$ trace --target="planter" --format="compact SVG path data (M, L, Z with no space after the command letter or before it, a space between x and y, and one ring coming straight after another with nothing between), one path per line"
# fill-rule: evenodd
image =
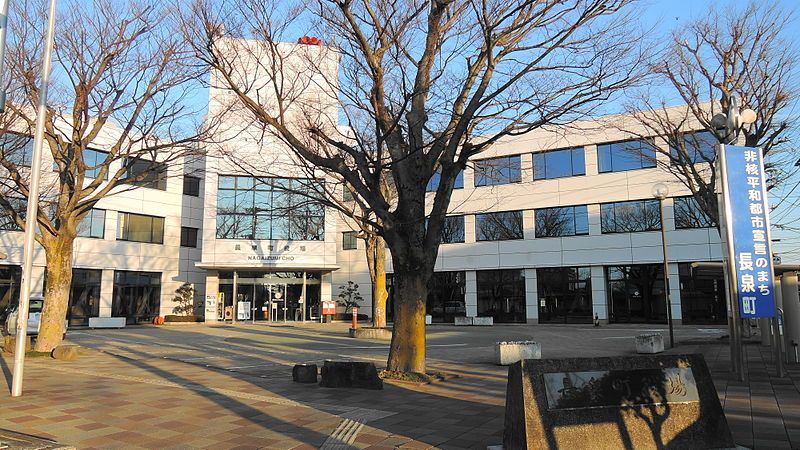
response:
M647 334L641 334L636 337L636 352L640 354L654 354L664 352L664 343L662 334L658 333L649 333Z
M541 359L541 344L533 341L506 341L496 343L495 348L495 362L499 365L511 365L521 360L534 359Z
M89 317L89 328L124 328L126 325L126 317Z
M458 316L454 318L454 325L457 326L469 326L473 325L473 317Z
M355 329L349 328L349 336L353 338L371 339L380 340L391 340L392 336L392 329L388 328L381 328L362 327Z
M493 326L493 317L473 317L472 320L472 325L477 326Z

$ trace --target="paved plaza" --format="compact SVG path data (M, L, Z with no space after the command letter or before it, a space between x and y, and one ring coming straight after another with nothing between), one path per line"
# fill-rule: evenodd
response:
M347 324L267 325L240 324L214 326L201 325L127 328L122 330L78 330L70 332L68 340L93 350L75 363L42 358L29 358L25 375L25 396L18 398L4 397L0 414L0 428L47 438L79 448L372 448L481 448L502 443L507 368L493 365L494 341L530 339L543 343L543 358L634 355L634 336L643 330L662 329L658 326L495 326L490 328L441 326L429 327L429 368L457 374L458 378L430 385L387 383L383 391L320 388L291 382L291 366L305 361L320 364L325 359L353 359L373 361L381 368L385 363L388 343L346 338ZM756 449L800 448L800 366L789 366L789 378L776 378L771 352L754 341L746 346L750 376L749 383L729 381L729 352L723 328L682 326L676 329L679 353L702 353L706 358L737 444ZM9 384L12 359L7 354L0 362Z

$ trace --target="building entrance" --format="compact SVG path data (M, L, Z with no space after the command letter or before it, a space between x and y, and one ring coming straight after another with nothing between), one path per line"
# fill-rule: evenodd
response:
M222 295L224 308L236 311L236 320L249 320L294 321L315 320L319 318L321 287L321 272L219 272L219 290Z
M663 324L667 323L666 306L664 289L663 264L648 265L616 266L606 267L606 275L609 304L609 318L612 323L656 323Z

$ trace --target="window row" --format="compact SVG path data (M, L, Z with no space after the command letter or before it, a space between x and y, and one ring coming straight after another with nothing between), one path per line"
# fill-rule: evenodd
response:
M661 229L660 207L657 200L638 200L600 204L601 234L615 233L653 231ZM579 236L589 234L588 215L587 205L534 209L535 238ZM475 233L476 241L494 241L524 239L523 214L521 210L475 214ZM674 197L674 213L676 229L703 228L714 227L713 221L704 214L693 197ZM464 216L446 216L441 229L441 244L465 243L465 233ZM355 232L345 232L343 250L355 249Z
M618 172L656 167L656 149L654 139L637 139L633 140L597 144L598 173ZM544 151L533 153L533 180L552 179L586 174L585 151L583 147ZM518 183L522 181L521 155L512 155L485 159L474 160L474 187ZM679 148L670 146L671 162L689 163L693 164L714 161L717 138L707 132L686 133L683 139L684 145ZM427 191L435 191L439 184L440 175L437 171L429 180ZM459 173L453 188L463 188L463 173Z
M538 308L538 323L592 323L594 318L593 289L605 290L609 322L618 323L667 323L662 264L643 264L637 265L603 267L603 276L595 279L602 286L592 286L592 267L555 267L535 269L536 283L535 299L527 299L524 269L475 270L476 305L473 313L480 317L491 317L498 323L524 323L528 320L527 307ZM725 290L722 269L694 269L690 263L679 263L679 272L681 316L684 323L701 324L726 324ZM468 315L466 300L466 273L462 271L445 271L434 273L429 283L426 310L433 322L452 323L455 317ZM391 315L394 298L393 275L388 274L389 303L387 311Z

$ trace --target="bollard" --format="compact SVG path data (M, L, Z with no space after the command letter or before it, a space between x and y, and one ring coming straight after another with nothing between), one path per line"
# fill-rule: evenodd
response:
M353 307L352 310L352 329L356 329L358 328L357 317L357 312L358 308L357 307Z

